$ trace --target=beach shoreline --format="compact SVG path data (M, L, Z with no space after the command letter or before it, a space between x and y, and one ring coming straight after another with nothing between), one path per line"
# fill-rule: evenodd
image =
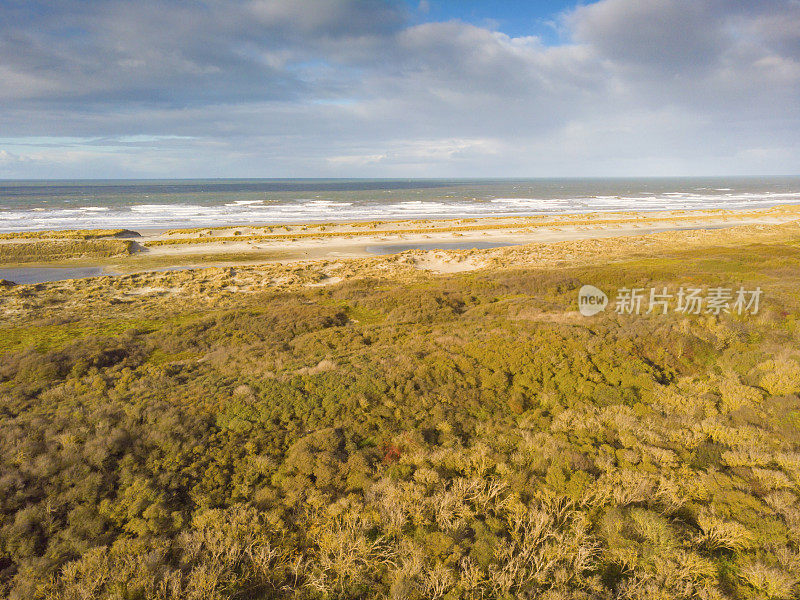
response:
M327 285L367 272L393 273L398 265L435 274L450 274L487 267L523 266L547 256L545 264L564 265L578 256L593 262L586 249L608 258L625 248L659 247L672 251L696 245L696 240L714 240L715 245L744 244L763 239L784 238L800 225L800 205L786 205L764 210L728 211L716 210L605 214L540 217L443 220L385 221L368 224L309 224L165 230L132 238L124 231L127 252L110 256L79 255L47 260L0 263L0 279L16 284L54 285L111 278L119 280L122 287L129 277L159 280L174 276L191 279L194 272L235 270L274 275L270 281L282 281L281 273L316 273L306 284ZM0 237L0 253L16 244L31 244L36 249L62 245L80 248L70 236L93 236L94 232L48 232L47 239ZM120 232L106 231L103 238L111 241Z
M141 230L133 233L123 230L72 232L41 232L41 238L34 232L0 235L0 278L13 281L16 273L20 283L35 283L86 276L87 270L95 269L90 276L208 267L244 266L270 263L287 264L310 261L365 258L408 251L433 252L438 250L453 251L649 235L666 232L725 229L750 225L768 226L789 223L800 219L800 205L782 205L766 209L732 210L656 211L554 215L531 217L492 217L461 219L425 219L340 223L304 223L255 226L249 225L208 228ZM83 245L107 243L120 244L121 251L109 250L102 256ZM25 255L24 248L31 248L31 255ZM81 242L80 237L92 239Z

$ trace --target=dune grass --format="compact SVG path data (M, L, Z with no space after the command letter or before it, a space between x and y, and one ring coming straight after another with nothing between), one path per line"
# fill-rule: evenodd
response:
M63 230L41 231L31 231L8 233L0 233L0 240L29 239L81 239L86 240L104 238L110 238L124 236L137 236L137 233L126 229L94 229L90 230Z
M288 260L301 257L298 253L289 251L267 250L263 251L219 252L194 252L171 255L161 255L135 254L120 261L105 261L108 266L119 272L131 272L174 267L206 266L211 265L231 265Z
M774 239L710 235L688 244L676 233L666 245L594 241L592 263L566 258L568 243L558 248L564 266L521 266L524 258L539 260L536 248L493 250L499 266L445 277L416 271L398 258L354 261L350 278L321 288L307 285L334 271L331 263L150 274L0 290L0 304L10 321L0 333L0 392L4 399L0 424L2 595L53 600L72 598L302 598L446 598L793 599L800 591L800 261L796 232L780 230ZM577 314L576 291L588 282L612 295L619 287L761 286L765 297L758 315L617 315L610 309L590 319Z
M40 262L50 262L78 258L104 258L130 255L134 249L133 241L127 240L113 240L78 239L69 241L62 240L0 243L0 265Z

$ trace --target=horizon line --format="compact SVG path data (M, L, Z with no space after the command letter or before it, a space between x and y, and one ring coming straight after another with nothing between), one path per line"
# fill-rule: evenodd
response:
M401 176L385 177L240 177L178 177L170 178L148 177L98 177L76 178L0 178L0 183L93 182L129 181L152 182L183 181L522 181L545 180L600 180L623 179L639 180L650 179L692 179L715 178L744 179L800 178L799 174L766 174L762 175L722 174L688 175L608 175L574 176L493 176L471 177L405 177Z

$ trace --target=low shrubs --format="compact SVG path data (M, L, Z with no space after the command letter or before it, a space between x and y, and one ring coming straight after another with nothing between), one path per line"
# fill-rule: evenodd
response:
M210 599L319 598L498 599L797 598L800 561L800 369L793 356L800 332L761 318L626 317L609 313L587 320L574 313L577 284L588 278L605 290L628 271L624 263L603 270L507 270L445 278L420 277L412 281L364 280L280 293L258 291L235 294L195 273L202 296L137 296L136 302L118 302L126 286L145 284L139 279L94 282L91 294L110 297L103 310L63 304L62 288L42 286L32 296L3 292L18 305L0 352L0 596L17 599ZM800 315L795 297L764 285L770 314ZM681 262L681 276L702 278L704 262ZM781 285L800 286L800 273L781 267Z

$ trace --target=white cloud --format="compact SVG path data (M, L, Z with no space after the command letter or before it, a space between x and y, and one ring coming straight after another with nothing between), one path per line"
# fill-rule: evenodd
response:
M308 0L314 5L288 0L208 1L201 6L162 0L96 3L75 0L61 3L19 5L0 26L1 130L5 137L56 136L106 140L108 153L91 164L92 173L107 167L109 176L163 174L166 164L172 176L435 175L492 176L800 172L800 4L795 0L602 0L565 13L558 24L566 42L549 47L536 37L510 37L502 32L457 21L411 25L400 3L377 0ZM34 161L14 166L19 176L47 175L49 160L63 176L85 176L89 168L66 140L60 151L51 147ZM96 152L86 140L81 150Z

